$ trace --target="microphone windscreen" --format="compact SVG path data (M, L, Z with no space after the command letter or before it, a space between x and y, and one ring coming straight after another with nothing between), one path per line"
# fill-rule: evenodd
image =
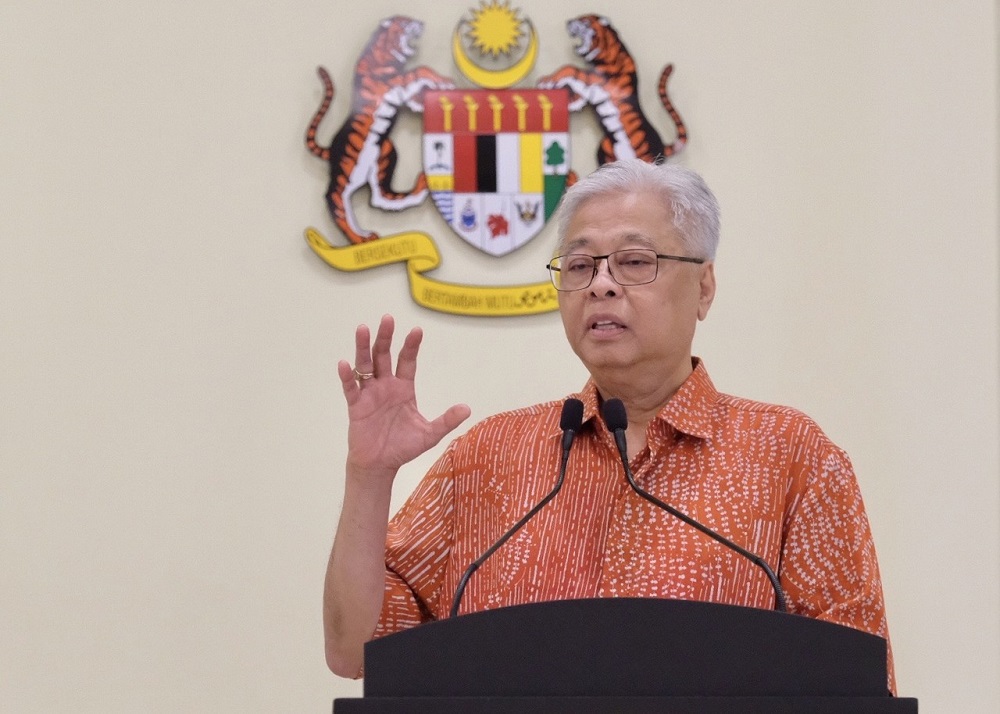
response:
M619 430L627 430L628 426L626 411L624 405L620 399L612 398L604 402L601 409L602 415L609 430L613 433Z
M575 432L579 431L582 424L584 408L582 401L574 398L570 398L565 401L562 410L560 426L562 431L571 430Z

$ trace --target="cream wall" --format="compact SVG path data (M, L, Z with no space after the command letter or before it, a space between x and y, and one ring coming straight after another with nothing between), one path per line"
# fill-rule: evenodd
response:
M301 136L322 95L313 68L325 64L341 91L321 132L328 141L344 116L354 60L379 18L403 11L427 22L418 60L453 75L446 38L470 3L432 1L35 3L15 0L0 8L0 709L13 712L328 711L331 698L361 692L324 669L320 617L320 583L339 508L346 417L333 365L351 353L353 327L391 310L402 326L426 328L418 395L429 414L466 400L478 419L503 408L563 395L581 385L585 375L565 345L556 315L492 320L445 316L411 302L400 265L360 274L336 273L312 255L301 236L308 224L339 240L322 204L326 168L304 149ZM984 0L548 2L516 4L534 20L543 42L536 76L572 60L564 20L588 10L608 14L638 58L645 108L662 132L669 127L655 100L655 79L664 63L676 64L670 90L692 136L681 162L705 173L725 212L717 300L695 343L721 390L802 407L853 455L879 546L901 692L921 699L921 712L1000 711L1000 454L998 450L998 5ZM362 211L382 231L420 226L434 234L446 258L437 278L483 283L542 279L552 231L503 262L459 246L427 204L398 217ZM417 171L419 121L407 116L396 131L405 180ZM576 118L575 167L593 167L593 121ZM430 454L401 477L400 499L430 462Z

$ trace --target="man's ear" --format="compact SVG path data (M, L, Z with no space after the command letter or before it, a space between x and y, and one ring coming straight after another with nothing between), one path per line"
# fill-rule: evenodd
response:
M706 318L715 296L716 290L716 282L714 272L714 262L709 262L702 266L702 273L700 283L700 291L699 300L698 319L703 320Z

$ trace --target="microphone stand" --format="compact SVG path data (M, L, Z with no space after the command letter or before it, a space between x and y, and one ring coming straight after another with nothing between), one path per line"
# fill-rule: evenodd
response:
M485 561L502 546L536 514L555 497L561 488L565 479L570 449L576 434L582 423L583 403L576 399L567 399L563 407L561 425L563 429L561 466L557 482L552 490L524 516L520 519L489 548L481 556L471 563L462 575L454 597L449 616L453 617L457 616L460 603L465 590L472 576Z
M625 428L627 421L623 403L618 398L605 401L602 410L605 420L614 437L629 485L641 497L746 558L763 570L767 577L774 592L776 601L775 610L787 613L786 599L776 574L762 557L749 551L647 492L638 485L630 468L627 455Z

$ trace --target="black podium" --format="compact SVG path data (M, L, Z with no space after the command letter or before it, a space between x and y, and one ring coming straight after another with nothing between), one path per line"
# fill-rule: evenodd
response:
M365 647L364 698L334 700L334 714L505 714L509 713L722 714L917 714L917 700L890 697L887 690L886 640L857 630L799 616L749 608L679 600L606 598L538 603L482 612L432 623L370 642Z

